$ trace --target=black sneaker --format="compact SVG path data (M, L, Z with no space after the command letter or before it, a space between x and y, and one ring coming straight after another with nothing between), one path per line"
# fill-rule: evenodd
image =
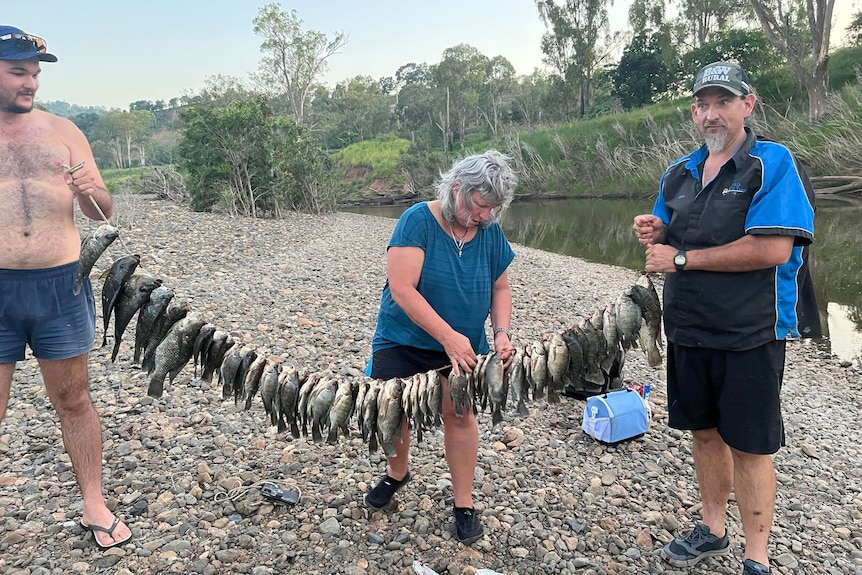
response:
M404 478L399 481L387 475L365 496L365 501L366 505L374 509L381 509L389 504L394 494L404 485L410 481L411 476L408 470Z
M455 507L453 513L455 522L456 538L461 542L465 544L469 544L477 540L482 536L484 531L480 521L476 515L473 508L469 508Z
M771 573L771 570L766 566L760 563L750 559L746 559L743 564L744 569L742 575L762 575Z
M712 534L707 526L702 524L696 524L695 529L684 538L676 538L663 548L660 554L662 558L672 565L678 567L686 567L694 565L705 558L729 553L729 544L727 534L720 538Z

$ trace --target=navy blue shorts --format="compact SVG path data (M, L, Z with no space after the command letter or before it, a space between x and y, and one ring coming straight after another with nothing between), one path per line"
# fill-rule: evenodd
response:
M40 359L55 360L68 359L88 352L93 348L95 331L95 302L91 283L88 278L77 296L72 294L78 267L78 261L58 267L34 270L16 270L0 269L0 363L9 363L24 360L26 345L30 347L34 356Z
M669 425L675 429L696 430L716 428L726 444L742 452L754 454L773 454L784 445L784 429L780 406L780 393L782 385L785 359L785 340L771 342L750 350L742 351L730 351L679 346L669 343L667 358L669 368L667 386L669 418Z
M418 373L423 373L444 367L449 368L440 372L446 378L451 368L451 362L444 351L426 350L409 346L397 346L374 351L368 373L372 378L387 380L395 377L406 378Z

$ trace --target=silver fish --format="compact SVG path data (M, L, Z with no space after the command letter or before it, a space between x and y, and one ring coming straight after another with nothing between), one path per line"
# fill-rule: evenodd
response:
M316 388L316 390L309 399L311 411L310 414L312 438L316 442L321 442L323 439L323 432L329 420L329 414L339 385L338 382L327 377L322 377Z
M642 322L642 313L640 307L636 304L632 298L632 291L630 287L622 293L617 299L615 303L615 308L617 319L616 323L620 343L623 349L627 351L633 347L637 348L637 338Z
M646 353L649 365L655 367L662 364L662 356L659 348L661 344L661 331L662 313L660 301L654 286L648 275L642 274L632 288L632 300L640 307L644 322L638 333L638 341L642 349Z
M208 348L212 345L213 337L218 327L213 324L207 322L201 329L193 345L193 354L192 358L195 378L198 376L198 367L200 364L202 372L204 367L205 357L208 352Z
M119 351L122 337L133 316L139 311L149 298L152 291L161 286L161 279L145 273L134 272L126 281L123 286L118 299L114 307L114 316L115 336L114 345L111 356L111 362L115 361Z
M528 415L529 411L525 404L528 392L524 369L524 364L521 351L517 349L509 366L509 384L511 400L516 406L518 414L524 416Z
M544 397L544 392L547 382L548 375L547 366L547 351L543 341L537 340L533 342L530 356L531 364L530 374L532 379L534 390L534 398L540 398Z
M508 393L508 382L505 376L502 359L499 354L495 353L491 354L485 366L484 375L488 398L491 406L492 418L492 426L502 421L502 412L505 410Z
M245 354L251 351L241 342L230 347L226 352L221 363L219 371L219 381L222 386L222 399L228 399L232 394L233 383L237 372Z
M365 392L361 410L358 415L360 432L363 440L368 442L369 446L369 453L376 453L378 446L378 431L377 427L378 405L378 399L379 393L382 388L382 381L374 379L370 381Z
M159 345L155 353L154 369L151 375L147 395L160 398L163 392L164 380L167 375L171 383L178 373L191 358L194 340L200 329L207 322L197 313L193 313L174 324L165 338Z
M402 384L400 378L394 378L384 382L378 395L377 408L377 428L379 443L387 457L395 457L397 453L394 443L396 436L400 441L402 424L402 404L401 400Z
M429 413L432 418L431 424L435 426L440 426L442 422L441 420L442 400L442 387L439 373L435 370L431 370L426 373L428 384L428 399Z
M73 294L77 296L96 262L112 242L119 237L119 230L115 227L107 224L103 224L82 239L80 250L78 269L73 288Z
M355 394L359 389L353 382L347 381L343 381L338 384L334 398L328 412L328 427L327 442L331 444L336 442L340 430L345 437L349 435L347 423L353 410Z
M453 403L456 416L461 417L464 415L466 409L470 408L470 398L468 377L463 373L455 375L453 370L448 377L450 392L450 396Z

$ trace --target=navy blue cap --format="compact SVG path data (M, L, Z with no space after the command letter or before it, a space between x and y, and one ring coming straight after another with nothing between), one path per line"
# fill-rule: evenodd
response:
M57 62L57 56L47 53L45 41L41 38L27 33L18 28L10 26L0 25L0 60L16 61L36 58L41 61L48 62Z

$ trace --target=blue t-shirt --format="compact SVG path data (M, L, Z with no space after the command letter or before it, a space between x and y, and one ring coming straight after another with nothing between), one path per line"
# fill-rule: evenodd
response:
M431 306L453 329L469 338L475 353L482 354L490 352L485 333L485 323L490 311L493 284L505 271L515 255L497 222L485 228L479 228L474 238L465 244L460 257L454 239L441 228L425 202L410 207L400 217L390 240L389 247L420 247L424 252L424 260L417 288ZM443 351L443 346L420 327L414 324L393 300L387 283L382 295L377 325L372 344L373 351L401 345L416 347L421 349Z

